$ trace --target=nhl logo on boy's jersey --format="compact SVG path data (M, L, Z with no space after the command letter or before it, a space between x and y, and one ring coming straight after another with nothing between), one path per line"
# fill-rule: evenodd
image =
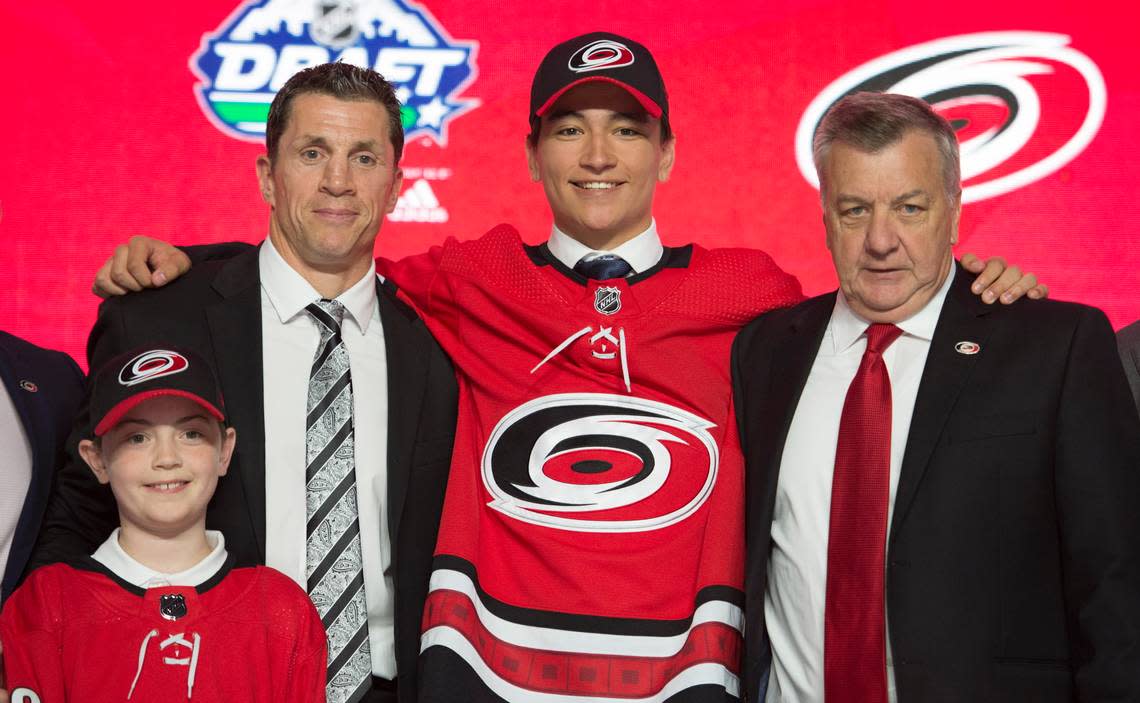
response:
M621 291L618 287L602 286L595 289L595 297L594 306L597 312L606 315L612 315L621 310Z
M188 611L186 602L184 596L180 594L165 594L160 596L159 609L163 618L174 621L180 619L186 615Z

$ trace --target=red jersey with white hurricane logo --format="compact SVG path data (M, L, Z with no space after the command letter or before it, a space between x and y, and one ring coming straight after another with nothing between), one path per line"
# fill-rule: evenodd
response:
M744 550L742 465L730 392L729 350L737 328L760 313L801 300L799 284L758 250L669 248L654 269L623 279L588 281L556 261L544 247L525 247L512 227L500 226L476 241L455 242L383 268L417 308L458 369L460 389L457 435L423 627L421 701L706 701L738 695Z
M84 703L257 702L323 703L325 699L326 637L320 618L303 590L285 576L267 567L230 569L233 557L216 577L198 587L170 586L141 589L120 580L92 558L74 565L55 564L35 570L6 603L0 618L0 633L8 686L14 703Z

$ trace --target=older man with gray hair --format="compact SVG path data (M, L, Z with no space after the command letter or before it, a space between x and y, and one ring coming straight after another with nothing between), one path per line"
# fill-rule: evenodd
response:
M838 291L759 317L739 334L733 352L734 389L748 476L748 541L745 691L767 701L879 703L1140 700L1140 473L1140 428L1104 313L1084 305L1032 300L1001 309L979 304L953 254L961 211L957 141L952 127L923 102L907 96L861 93L844 98L823 118L814 143L827 240L840 284Z

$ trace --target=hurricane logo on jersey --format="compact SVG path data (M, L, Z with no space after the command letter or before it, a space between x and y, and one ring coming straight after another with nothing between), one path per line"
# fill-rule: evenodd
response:
M581 48L572 55L568 63L568 68L577 73L628 66L634 63L634 56L631 50L622 43L611 40L597 40Z
M247 141L263 142L268 112L273 97L290 77L307 67L335 60L376 70L394 85L402 106L400 119L407 138L423 135L440 145L446 145L447 126L451 120L480 104L477 99L458 96L476 78L476 41L454 41L426 9L409 0L246 0L214 32L203 34L200 48L190 59L190 68L200 80L194 90L202 111L222 132Z
M139 354L124 365L120 371L118 381L125 386L129 386L182 372L188 368L189 364L186 358L177 352L166 350L154 350Z
M990 32L949 37L909 47L870 61L834 81L811 102L800 121L795 138L796 160L803 176L815 187L819 185L812 159L812 141L817 126L828 109L846 95L864 90L905 94L926 100L955 127L960 145L964 202L977 201L1007 193L1051 175L1074 159L1087 147L1102 125L1106 107L1106 87L1099 69L1087 56L1069 46L1069 36L1038 32Z
M553 528L586 532L639 532L667 527L692 515L711 494L717 475L719 453L710 429L716 425L685 410L652 400L608 394L573 393L547 396L532 400L506 414L495 427L482 455L482 481L494 500L488 504L494 509L521 521Z

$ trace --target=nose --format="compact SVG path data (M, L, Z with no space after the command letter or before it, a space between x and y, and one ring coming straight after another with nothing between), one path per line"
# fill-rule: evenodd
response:
M897 249L900 240L896 228L897 224L888 213L876 209L870 217L864 241L864 248L868 253L877 258L885 257Z
M584 141L583 149L580 160L581 166L594 172L601 172L615 165L614 153L607 135L600 131L592 131Z
M330 158L326 164L322 174L321 189L325 192L335 197L350 195L354 192L352 173L347 161L342 159Z
M161 433L155 438L155 452L153 466L156 469L167 470L177 468L181 466L182 462L178 444L175 437L169 434Z

